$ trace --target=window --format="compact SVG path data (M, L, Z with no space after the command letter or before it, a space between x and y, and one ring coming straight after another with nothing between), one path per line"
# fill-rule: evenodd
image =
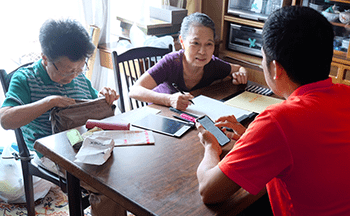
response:
M1 33L0 40L0 45L1 49L0 56L0 67L9 72L18 67L18 65L23 64L27 61L34 58L41 53L39 41L38 43L39 30L44 21L50 18L59 18L68 17L76 19L84 24L84 15L81 0L30 0L32 1L24 0L13 0L9 1L1 1L0 6Z

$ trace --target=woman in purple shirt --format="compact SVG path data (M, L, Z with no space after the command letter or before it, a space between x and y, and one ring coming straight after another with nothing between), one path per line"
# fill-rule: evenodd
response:
M215 46L215 28L214 23L207 15L200 13L194 13L184 18L181 27L179 38L182 48L180 51L171 53L165 56L154 66L141 76L135 84L130 90L129 97L146 102L154 103L167 106L171 106L180 110L185 110L190 104L189 100L194 99L190 93L181 94L172 86L172 82L176 84L180 90L187 92L210 85L217 80L221 80L228 77L231 79L233 84L243 84L247 83L247 74L246 70L243 66L228 63L218 58L213 55Z

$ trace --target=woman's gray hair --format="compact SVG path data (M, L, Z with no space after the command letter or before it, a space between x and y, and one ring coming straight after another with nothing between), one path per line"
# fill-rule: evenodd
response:
M210 28L213 32L214 38L214 40L216 36L215 33L215 25L212 19L207 15L202 13L196 12L185 17L182 22L180 32L180 34L184 40L187 36L191 27L194 26L202 26Z

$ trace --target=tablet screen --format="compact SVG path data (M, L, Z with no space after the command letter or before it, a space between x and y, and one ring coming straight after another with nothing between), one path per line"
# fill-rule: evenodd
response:
M184 122L179 121L177 120L162 116L158 115L150 114L148 115L142 119L136 121L132 124L133 126L141 128L150 130L168 135L173 136L179 137L183 135L185 132L191 128L191 126Z

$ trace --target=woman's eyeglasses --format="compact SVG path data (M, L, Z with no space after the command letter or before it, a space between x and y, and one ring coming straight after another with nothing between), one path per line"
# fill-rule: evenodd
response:
M79 74L83 73L85 74L89 69L88 64L87 66L87 62L85 62L85 64L84 68L80 71L75 71L68 73L62 73L55 64L56 63L52 62L53 65L62 77L69 77L73 75L81 75Z

